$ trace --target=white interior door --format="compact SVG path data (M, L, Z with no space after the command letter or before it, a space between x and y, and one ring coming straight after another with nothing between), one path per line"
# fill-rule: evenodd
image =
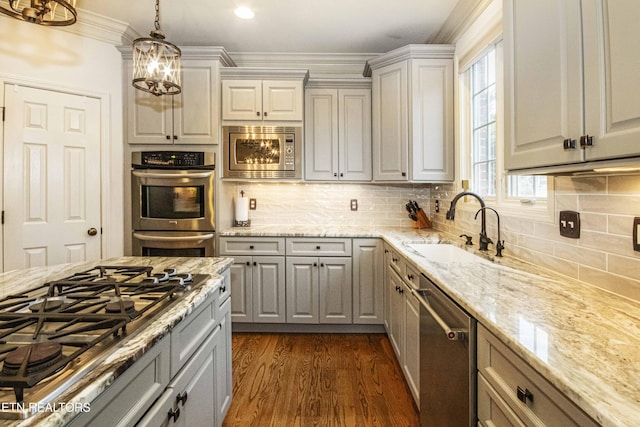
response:
M101 254L100 189L100 100L77 95L6 84L5 89L4 189L4 270L52 265L63 263L99 259Z

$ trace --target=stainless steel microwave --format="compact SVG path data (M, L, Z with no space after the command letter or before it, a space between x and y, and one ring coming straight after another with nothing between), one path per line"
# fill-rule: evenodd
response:
M300 179L302 175L302 127L250 126L224 126L223 131L223 178L263 179Z

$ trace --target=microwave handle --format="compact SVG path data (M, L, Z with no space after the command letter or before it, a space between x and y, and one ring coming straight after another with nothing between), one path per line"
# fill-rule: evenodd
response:
M200 235L184 236L166 236L148 235L144 233L134 232L133 236L141 240L154 241L187 241L204 240L208 240L214 237L214 233L209 233Z
M212 171L196 172L189 172L185 174L167 174L155 172L147 172L135 170L132 172L134 176L144 178L163 178L167 179L184 178L207 178L211 176L213 172Z

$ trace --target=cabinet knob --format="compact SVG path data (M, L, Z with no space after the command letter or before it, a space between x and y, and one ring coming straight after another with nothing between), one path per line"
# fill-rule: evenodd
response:
M333 176L336 177L337 177L337 173L334 173Z
M184 392L180 393L176 396L176 404L182 404L183 407L187 401L188 397L188 395L187 391L182 391Z
M320 267L324 267L324 263L320 263Z
M318 245L317 247L316 245L316 250L320 250L321 248L322 247Z
M408 275L407 276L408 280L412 281L414 278L415 277L411 274L410 274Z
M177 135L173 135L173 139L176 140L178 139Z
M317 267L317 263L315 261L313 264L313 267Z
M580 146L583 150L584 149L588 147L593 146L593 137L587 134L580 137Z
M262 114L260 112L256 112L256 114L258 117Z
M257 262L254 261L253 264L253 266L257 266Z
M168 415L169 420L173 420L173 422L176 422L180 416L180 409L178 408L174 409L176 410L171 409L169 410Z
M565 139L563 142L563 147L565 150L569 150L576 149L576 140L572 139Z
M251 264L248 260L246 263L247 266L250 266Z
M220 292L222 295L225 291L226 293L226 286L221 286L220 291ZM186 392L185 393L186 395Z
M265 118L267 116L267 112L265 112L263 114Z
M343 177L345 175L342 173L340 173L340 177Z
M171 136L170 135L166 135L166 139L169 140L171 139Z
M406 172L402 172L401 175L401 176L406 177L407 176Z
M527 400L533 401L533 395L528 389L524 389L519 386L517 388L517 395L518 399L524 403L527 403Z
M399 294L401 294L401 296L404 292L404 291L401 287L399 290Z
M254 249L254 245L250 245L249 248L250 249Z
M390 252L386 249L384 251L385 254Z
M397 292L399 292L401 288L400 286L395 286L396 293Z

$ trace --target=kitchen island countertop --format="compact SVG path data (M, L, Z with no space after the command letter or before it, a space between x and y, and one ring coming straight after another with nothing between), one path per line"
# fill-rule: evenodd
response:
M151 325L145 326L115 345L101 362L57 398L57 401L71 404L91 402L134 362L138 360L163 337L169 334L176 325L218 289L223 279L221 275L234 261L228 258L120 257L102 260L12 271L0 274L0 296L4 297L54 280L58 280L77 272L85 271L98 265L121 266L154 266L154 272L160 272L164 269L179 266L178 271L211 275L206 283L185 293L181 299L156 318ZM59 411L42 411L24 420L0 420L0 426L33 426L37 425L58 426L64 425L77 415L73 412Z
M640 426L640 303L635 301L508 256L496 258L493 251L483 253L463 246L458 237L431 230L419 230L408 228L295 226L291 227L259 226L224 230L218 235L228 237L239 236L328 237L381 238L404 256L420 271L444 290L484 326L506 344L586 413L603 426ZM486 262L479 258L477 263L435 262L426 258L410 247L411 243L451 243L490 261Z

